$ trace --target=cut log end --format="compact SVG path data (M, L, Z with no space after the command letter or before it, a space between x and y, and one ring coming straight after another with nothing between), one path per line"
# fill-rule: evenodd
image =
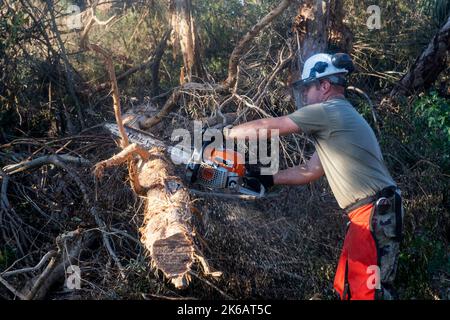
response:
M194 261L194 249L190 240L182 233L178 233L167 238L156 241L153 245L152 257L154 262L160 270L162 270L167 278L172 280L171 281L177 289L183 289L187 287L189 283L189 272Z

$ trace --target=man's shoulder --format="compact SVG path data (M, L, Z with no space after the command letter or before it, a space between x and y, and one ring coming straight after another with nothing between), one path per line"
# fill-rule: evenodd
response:
M347 107L354 109L353 104L352 106L351 102L344 98L339 98L337 99L332 99L312 104L309 104L298 110L302 110L300 109L309 110L316 110L320 109L325 111L335 109L344 109Z
M353 106L350 101L344 98L337 98L333 99L330 99L326 101L319 103L323 106L321 107L334 108L343 106L348 107L352 107L353 109Z

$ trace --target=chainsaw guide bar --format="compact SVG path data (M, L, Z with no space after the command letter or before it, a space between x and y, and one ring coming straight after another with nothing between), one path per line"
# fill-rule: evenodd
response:
M265 189L261 182L255 178L246 176L247 172L243 155L235 151L221 148L213 148L209 145L213 141L207 141L203 143L200 149L194 149L190 152L171 146L167 146L163 141L159 140L149 133L132 127L125 126L126 133L130 142L135 143L145 148L158 147L164 148L170 155L172 160L175 164L186 164L184 181L188 184L190 194L191 193L198 196L213 196L231 199L252 200L260 199L265 197ZM121 137L117 124L113 123L107 123L103 126L114 136ZM200 186L208 191L197 190L192 187Z

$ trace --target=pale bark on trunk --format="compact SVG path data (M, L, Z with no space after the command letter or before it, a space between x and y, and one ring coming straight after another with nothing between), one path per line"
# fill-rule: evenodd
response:
M304 62L311 56L317 53L325 51L328 45L327 41L328 37L326 19L324 19L324 14L321 0L307 0L301 4L298 10L298 14L295 18L294 25L295 31L298 36L298 40L300 48L297 52L297 59L291 69L291 77L293 81L300 79ZM293 90L293 96L297 109L303 105L302 98L299 90Z
M204 69L200 59L199 39L196 30L194 20L191 11L191 0L172 0L170 3L171 25L173 32L174 55L176 56L178 47L179 49L180 47L183 58L183 66L180 77L181 84L192 81L192 75L196 75L200 78L204 76Z
M334 0L330 1L328 13L329 19L328 23L329 33L329 40L328 40L331 45L335 46L337 50L350 54L353 44L353 34L350 28L344 23L345 15L344 5L343 0Z

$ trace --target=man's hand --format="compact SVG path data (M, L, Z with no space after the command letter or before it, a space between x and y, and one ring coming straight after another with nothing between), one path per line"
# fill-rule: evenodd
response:
M248 171L246 176L250 178L254 178L258 180L264 187L267 190L274 185L274 180L273 175L262 175L261 172L261 168L257 167L251 167Z

